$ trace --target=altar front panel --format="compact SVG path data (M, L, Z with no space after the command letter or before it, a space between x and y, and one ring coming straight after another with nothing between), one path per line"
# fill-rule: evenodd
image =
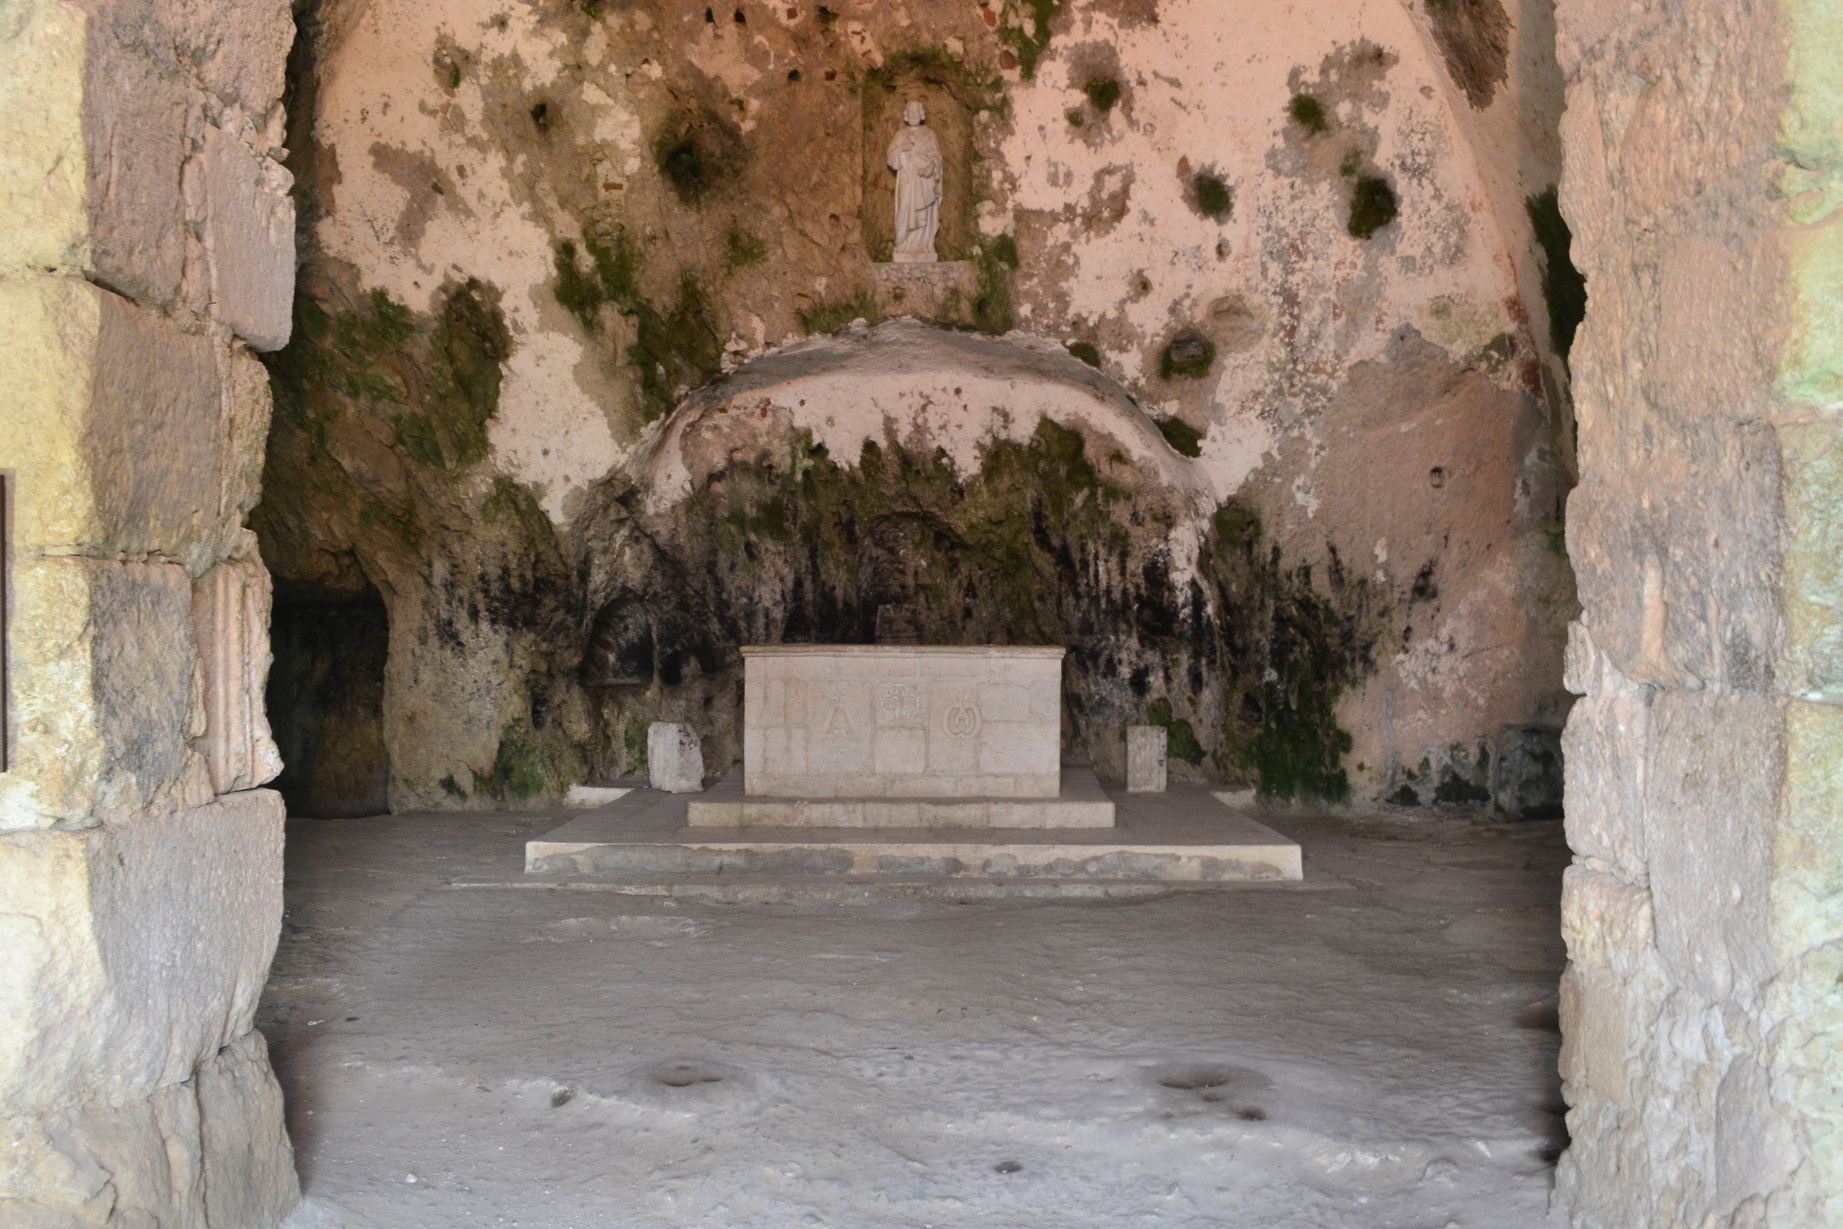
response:
M744 786L750 796L817 798L1054 798L1060 789L1061 647L802 646L745 647Z

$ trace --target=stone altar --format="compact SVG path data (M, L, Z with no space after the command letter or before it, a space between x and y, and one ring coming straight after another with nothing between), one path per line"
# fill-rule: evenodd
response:
M1030 646L784 646L745 646L743 795L739 800L692 803L688 822L693 826L952 827L1112 827L1115 808L1088 772L1072 772L1066 786L1061 761L1061 668L1064 648Z

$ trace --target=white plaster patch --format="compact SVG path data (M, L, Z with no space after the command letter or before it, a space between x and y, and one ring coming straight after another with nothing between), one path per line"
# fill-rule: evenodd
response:
M582 389L573 372L584 356L583 347L573 338L561 332L545 332L523 337L505 366L498 413L489 425L489 439L502 469L540 491L539 502L554 523L565 524L565 500L574 491L601 478L619 461L620 453L604 412Z
M688 435L720 416L754 417L810 433L840 464L855 464L866 442L901 441L922 455L938 447L961 476L979 472L982 447L994 439L1026 442L1044 418L1110 439L1167 486L1190 496L1200 513L1213 504L1203 472L1171 449L1154 423L1115 385L1053 345L1016 337L1000 340L973 337L897 320L871 330L797 343L756 361L736 377L681 407L666 421L644 465L651 509L660 513L692 492L693 480L685 453Z
M603 407L575 379L584 352L573 331L557 326L553 292L554 233L571 233L575 226L542 190L533 200L517 160L477 126L484 99L476 82L483 73L512 73L531 91L553 82L560 65L558 35L535 28L535 15L477 0L438 7L384 2L366 9L353 36L327 66L321 90L320 138L342 150L341 179L332 189L333 206L318 223L318 240L328 255L354 264L364 282L419 312L432 311L444 284L476 277L502 290L501 307L514 344L489 437L507 474L537 489L547 514L560 523L569 495L603 476L621 458ZM631 107L590 85L578 92L595 117L595 133L630 170L641 144L640 121ZM428 54L443 37L455 40L476 59L456 89L441 89L429 73ZM426 169L445 191L419 200L400 181L404 164Z

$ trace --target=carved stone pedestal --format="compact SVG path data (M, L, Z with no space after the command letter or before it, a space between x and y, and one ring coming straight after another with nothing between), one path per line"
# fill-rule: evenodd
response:
M962 301L970 301L976 293L978 281L975 266L969 261L937 261L914 263L877 263L872 266L877 281L879 304L888 316L910 316L924 320L938 319L943 315L950 296L957 295Z

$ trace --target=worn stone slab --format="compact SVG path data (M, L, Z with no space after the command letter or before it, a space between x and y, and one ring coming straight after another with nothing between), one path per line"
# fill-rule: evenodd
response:
M205 759L188 744L205 733L191 586L184 569L171 563L131 563L67 557L22 559L12 567L13 594L21 611L32 611L30 619L17 619L11 631L8 666L13 695L15 762L0 778L0 830L85 825L155 811L205 805L215 794Z
M693 900L724 904L829 903L861 903L892 900L978 902L1029 900L1090 901L1150 900L1185 893L1229 890L1350 891L1351 884L1317 873L1311 881L1290 879L1234 880L1145 880L1022 878L995 879L917 875L831 876L784 877L730 873L657 876L641 878L532 873L513 880L491 875L458 876L447 885L449 890L562 892L664 900Z
M575 809L589 809L602 807L617 801L631 792L631 787L611 787L580 785L574 785L568 791L564 800L565 806Z
M1168 763L1168 730L1158 726L1129 726L1127 732L1127 787L1130 793L1162 793L1167 787Z
M187 248L182 169L190 153L186 127L194 98L188 82L173 67L161 65L142 48L119 42L107 22L92 21L87 32L84 77L83 131L87 173L85 211L87 215L91 273L95 280L141 305L167 307L179 295Z
M979 798L949 799L886 799L864 798L807 799L751 798L741 792L740 782L727 781L712 789L709 797L691 802L686 820L691 827L880 828L1003 828L1008 829L1111 828L1115 819L1115 807L1089 768L1063 769L1061 794L1053 799Z
M11 26L0 39L0 111L8 120L0 129L0 268L62 268L83 263L88 240L83 112L85 14L75 6L45 4L26 9L10 5L0 27Z
M745 646L744 785L748 795L789 798L1057 798L1060 788L1061 647L817 646Z
M978 279L976 267L969 261L937 261L929 263L876 263L871 266L882 298L890 313L925 319L937 316L950 295L957 294L970 300L977 293Z
M270 159L260 157L246 143L217 126L207 125L204 132L196 173L205 213L205 241L209 256L211 302L215 314L258 351L274 351L286 345L291 332L295 267L295 210L290 192L292 175Z
M526 870L531 874L677 878L689 875L749 875L829 882L841 877L943 878L1003 882L1044 881L1219 883L1301 879L1302 864L1298 845L1245 815L1224 807L1200 787L1182 786L1161 795L1109 794L1117 815L1115 828L1054 830L743 828L692 828L686 821L691 800L641 789L609 807L586 813L526 845Z
M237 551L258 481L270 407L265 374L256 360L78 278L21 275L0 280L0 370L6 370L13 412L0 422L0 452L20 474L14 523L14 547L115 557L161 557L181 562L195 576Z

